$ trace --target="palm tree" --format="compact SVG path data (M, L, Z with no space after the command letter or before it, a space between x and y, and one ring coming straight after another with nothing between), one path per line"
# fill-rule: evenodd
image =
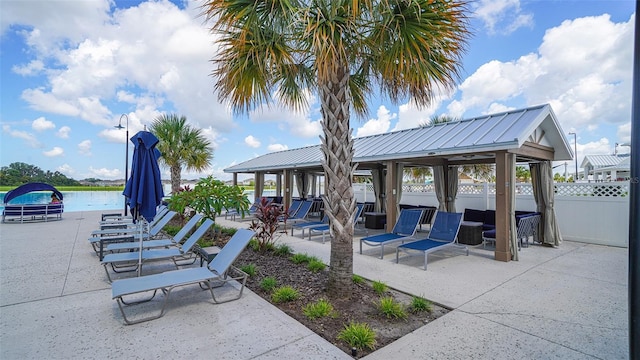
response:
M212 31L219 36L218 43L220 49L213 61L217 89L221 98L228 101L236 112L246 112L258 105L276 99L286 106L296 109L306 109L305 91L317 91L321 102L322 124L321 146L324 156L322 165L326 175L325 213L330 217L333 239L331 243L329 290L333 296L349 297L352 284L352 265L353 217L356 207L351 181L356 165L352 164L353 144L350 116L351 111L363 118L368 114L366 98L377 90L395 102L409 98L420 107L429 105L435 88L453 89L459 76L460 59L469 33L467 29L466 4L463 0L446 1L436 0L285 0L259 1L228 0L208 0L203 6L203 13L212 24Z
M407 167L403 169L405 177L408 177L412 181L416 183L420 183L420 184L424 183L427 177L432 175L431 167Z
M162 114L156 118L151 126L150 130L160 140L157 146L161 153L160 163L169 167L171 175L171 183L172 193L176 193L180 191L181 175L182 167L192 171L202 171L209 167L213 155L213 151L210 147L210 141L205 138L200 129L193 128L186 123L186 117L173 114Z

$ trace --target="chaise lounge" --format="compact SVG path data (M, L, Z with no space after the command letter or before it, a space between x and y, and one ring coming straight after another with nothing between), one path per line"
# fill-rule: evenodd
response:
M435 251L441 250L447 247L454 246L466 250L467 257L469 253L467 246L458 244L457 237L462 221L462 213L452 213L437 211L429 235L426 239L419 240L403 244L396 248L396 264L399 260L399 252L402 251L408 252L413 251L417 251L424 254L424 269L426 272L427 266L428 254Z
M205 267L189 268L133 278L114 281L112 285L112 298L116 300L124 319L125 324L129 325L156 319L162 317L165 313L167 303L173 289L178 287L196 284L204 284L211 294L213 302L217 304L239 299L242 295L246 280L247 274L232 265L247 245L255 233L245 229L239 229L211 262ZM124 307L149 301L154 298L159 289L164 295L164 300L159 314L147 316L133 320L126 316ZM221 286L233 280L242 282L237 296L224 300L218 300L212 288ZM151 297L143 300L125 301L124 298L138 294L153 291ZM231 271L238 275L234 277L229 276Z

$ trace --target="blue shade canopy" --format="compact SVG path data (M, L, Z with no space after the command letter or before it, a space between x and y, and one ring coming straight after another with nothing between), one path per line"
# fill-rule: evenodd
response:
M62 193L53 186L46 183L34 182L32 183L27 183L7 192L4 197L4 203L7 203L13 199L24 194L36 191L51 191L56 194L58 198L62 201L63 197Z
M131 175L126 184L123 194L128 198L127 202L134 217L142 216L148 221L152 221L156 214L156 208L162 201L164 195L159 167L157 160L161 155L159 150L155 148L159 141L155 135L147 131L140 131L130 139L135 147L132 162Z

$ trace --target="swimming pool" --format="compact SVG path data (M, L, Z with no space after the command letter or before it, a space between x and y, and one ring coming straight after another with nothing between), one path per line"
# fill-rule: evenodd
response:
M62 191L64 207L64 212L85 211L124 210L124 197L120 191ZM33 192L19 196L11 201L11 204L46 204L50 202L51 198L51 191L45 191L43 192ZM262 196L275 196L275 190L265 190ZM253 191L247 191L246 196L253 203ZM6 192L0 192L0 199L3 199ZM5 208L0 200L0 212Z
M64 212L115 210L124 210L124 197L120 191L71 191L67 192L63 191ZM51 191L44 192L34 192L22 195L12 200L10 204L46 204L50 202L51 198ZM0 199L3 199L6 192L0 192ZM0 210L4 209L3 204L0 204Z

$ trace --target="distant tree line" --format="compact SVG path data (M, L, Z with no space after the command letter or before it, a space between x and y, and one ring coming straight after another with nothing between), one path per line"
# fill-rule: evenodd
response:
M57 171L53 172L49 171L44 171L36 166L20 162L16 162L0 168L0 186L17 186L31 182L43 182L55 186L77 186L82 185L76 180L72 179Z

